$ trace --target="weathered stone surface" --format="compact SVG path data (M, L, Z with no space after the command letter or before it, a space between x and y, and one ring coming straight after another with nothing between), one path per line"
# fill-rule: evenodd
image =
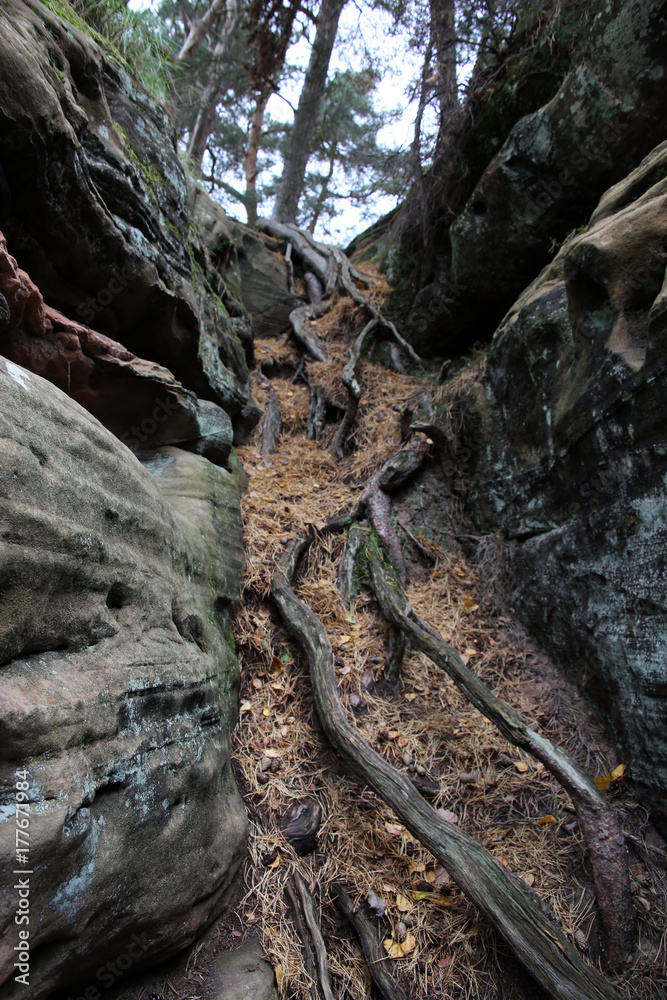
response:
M146 468L87 412L47 381L0 359L0 825L0 976L4 997L40 1000L71 984L110 985L96 974L119 955L136 970L189 943L221 910L227 888L244 849L248 825L229 765L230 730L236 718L238 668L230 643L228 613L239 594L243 557L238 488L233 475L190 453L169 447L153 452ZM25 767L30 787L30 992L14 980L16 927L14 772Z
M90 37L72 9L63 2L61 18L38 0L17 0L5 8L0 23L0 222L15 257L39 288L47 303L62 313L91 325L138 356L177 372L181 382L199 396L223 406L242 435L259 420L259 411L251 400L246 357L232 318L224 302L224 287L190 221L185 175L178 157L174 130L164 110L132 79L118 57Z
M237 294L251 319L252 333L255 337L278 336L290 329L289 314L303 302L298 296L289 293L285 262L281 256L279 242L267 236L262 236L230 218L198 188L194 213L214 262L232 292Z
M548 262L550 251L570 232L586 223L604 191L634 168L665 135L664 121L667 114L667 3L663 0L613 0L583 22L571 49L567 74L550 71L541 79L538 65L533 65L522 95L513 92L512 83L521 81L524 68L520 63L480 114L465 142L466 167L477 183L461 209L446 177L452 161L448 154L434 183L434 241L427 260L421 259L421 233L406 238L388 254L388 277L397 287L388 304L388 312L420 353L444 357L464 353L476 341L489 339L508 307ZM539 45L552 47L552 29L557 50L563 25L547 23L540 43L528 59L539 61ZM518 107L529 108L536 95L544 96L553 87L549 100L516 121ZM499 136L508 123L512 125L498 153ZM492 157L479 177L484 155Z
M212 968L209 986L212 1000L278 1000L278 994L275 984L273 969L265 959L259 940L253 937L236 951L222 953L215 961Z
M494 324L548 259L549 247L587 219L605 189L635 167L665 134L664 121L667 110L667 4L662 0L618 0L594 19L584 51L574 61L557 94L543 108L517 122L496 158L491 162L450 231L453 281L462 304L473 305L477 318L487 315Z
M0 314L0 350L6 358L48 379L82 405L135 452L167 444L179 444L224 467L230 454L233 435L232 423L226 411L213 402L198 400L193 392L184 388L166 368L139 358L111 339L67 318L52 307L45 305L37 288L7 252L3 236L0 232L0 294L7 307L4 316Z
M661 144L628 178L605 194L586 232L567 241L555 260L516 303L497 331L489 357L485 391L478 394L468 425L467 442L477 457L469 505L480 527L503 531L511 542L516 584L514 602L519 614L564 669L600 707L636 782L647 789L656 823L667 826L667 694L664 666L667 649L667 451L666 378L667 143Z

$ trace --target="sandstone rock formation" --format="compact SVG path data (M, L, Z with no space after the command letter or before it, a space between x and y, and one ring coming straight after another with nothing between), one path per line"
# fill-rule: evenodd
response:
M467 166L477 183L454 220L446 209L453 197L445 180L434 177L434 187L445 186L433 211L435 231L430 280L420 290L411 286L409 274L418 267L419 248L396 247L388 273L394 283L404 280L405 288L396 288L393 316L406 336L425 355L452 356L466 351L477 340L487 340L514 300L548 262L550 250L570 232L586 223L603 192L633 169L664 136L664 122L667 111L667 5L664 0L612 0L607 9L595 15L576 39L566 77L551 73L546 81L553 89L550 101L514 123L501 148L476 178L484 147L494 152L498 141L492 125L506 122L509 112L526 104L511 92L512 78L484 112L483 135L470 135L476 144ZM533 66L526 86L542 96L544 83ZM513 74L520 79L524 68L521 62ZM546 36L550 40L552 25L547 25Z
M84 409L44 379L4 359L0 360L0 760L3 820L0 824L0 975L4 997L42 1000L61 987L110 985L107 962L128 954L133 970L185 945L218 913L245 846L246 817L229 765L230 729L235 721L238 668L232 649L227 613L238 596L243 557L238 491L234 477L201 457L170 447L154 451L146 468ZM14 981L15 911L15 770L27 770L30 796L30 988Z
M232 443L232 423L226 411L213 402L199 400L192 391L185 389L166 368L139 358L111 339L67 318L52 307L45 305L38 289L7 252L4 238L0 232L0 350L6 358L48 379L78 402L134 451L149 449L164 444L180 444L222 466L227 463Z
M174 130L164 110L132 79L117 53L92 38L71 7L62 6L62 18L38 0L16 0L3 12L0 27L0 223L12 253L53 308L100 331L137 356L174 371L187 389L225 409L242 437L257 421L260 413L251 399L246 358L240 337L244 327L227 309L224 281L212 265L189 214L189 191L178 155Z
M667 459L665 410L667 214L667 143L661 144L632 174L604 195L586 232L567 241L554 261L515 303L496 333L489 356L485 390L478 393L467 423L466 442L476 457L469 507L481 527L502 531L512 543L516 610L566 672L599 705L634 779L648 790L655 821L667 827L667 690L663 668L667 651L667 604L664 587L667 543Z

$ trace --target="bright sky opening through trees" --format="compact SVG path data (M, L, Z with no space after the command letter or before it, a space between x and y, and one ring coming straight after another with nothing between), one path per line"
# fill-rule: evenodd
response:
M418 0L150 0L77 0L78 7L133 17L132 30L141 34L154 65L157 84L177 124L182 149L209 192L235 217L253 223L259 215L295 222L320 238L344 244L371 221L393 208L426 171L443 136L443 121L457 111L463 82L480 62L491 19L495 41L521 18L517 0Z

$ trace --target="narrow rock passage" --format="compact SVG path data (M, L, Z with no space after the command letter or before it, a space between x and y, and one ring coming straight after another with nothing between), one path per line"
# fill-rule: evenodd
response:
M341 462L332 455L332 442L348 399L341 377L349 349L364 322L346 298L314 324L328 360L306 362L288 340L257 342L256 399L266 398L259 386L269 377L282 418L282 435L274 453L262 454L262 427L239 453L249 480L243 503L247 560L244 604L234 624L244 678L235 756L253 827L242 921L260 934L285 997L311 997L313 967L299 941L288 889L293 872L300 871L319 905L335 996L369 997L369 974L353 932L332 903L341 881L354 900L381 899L386 911L374 920L384 943L388 966L410 997L460 996L473 976L478 996L494 998L510 987L526 998L542 994L441 866L385 805L332 751L315 714L306 659L289 634L270 596L272 575L291 538L316 531L295 590L327 630L339 691L349 721L374 750L401 771L449 823L470 834L504 866L520 876L551 908L580 952L596 961L595 903L579 828L569 798L542 765L502 739L496 730L421 653L407 655L392 691L381 684L393 638L374 597L364 587L346 604L339 594L338 577L345 535L323 533L328 521L357 507L365 487L406 437L406 416L420 409L426 392L446 415L484 368L481 353L442 389L429 376L400 374L362 358L357 369L362 395ZM436 441L426 438L427 464L395 499L396 529L408 566L407 596L413 609L453 646L480 679L595 775L608 775L619 762L581 704L470 564L455 539L461 531L456 490L448 499ZM315 852L299 858L278 826L290 806L318 801L323 813ZM496 576L503 570L496 539L478 540L478 557ZM307 439L314 384L325 398L317 441ZM621 779L608 792L630 826L636 815ZM630 860L648 879L645 851ZM652 995L648 961L643 994ZM375 277L372 294L381 297L381 280Z

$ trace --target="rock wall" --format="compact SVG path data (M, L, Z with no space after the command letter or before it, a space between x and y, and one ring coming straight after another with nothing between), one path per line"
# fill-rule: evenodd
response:
M228 613L239 592L243 553L237 482L232 475L198 456L170 447L153 452L145 469L126 448L79 405L42 378L0 358L0 816L0 979L5 997L40 999L73 982L101 987L104 963L129 953L136 968L185 945L221 910L226 890L243 854L247 832L245 813L230 768L230 730L235 721L238 668L230 643ZM14 981L17 895L15 889L15 770L26 769L30 791L30 989Z
M248 320L238 297L228 296L225 281L212 264L190 210L193 197L177 152L174 130L164 110L133 79L117 53L93 38L68 3L57 5L62 17L39 0L14 0L0 18L0 225L19 267L28 273L50 306L118 342L131 353L175 372L185 388L225 409L241 438L257 422L260 413L251 398L244 346L251 351Z
M624 178L665 136L664 120L667 113L667 3L663 0L614 0L596 6L575 36L565 76L556 72L546 55L534 65L540 45L517 66L482 111L463 145L465 158L460 170L468 169L476 184L453 220L447 207L452 198L447 179L451 158L444 162L442 183L436 171L432 185L436 201L432 206L434 241L430 260L420 261L421 248L406 238L388 254L388 277L395 285L392 316L420 353L444 357L465 353L474 342L488 340L506 311L549 260L550 252L568 233L586 223L605 189ZM541 44L556 45L564 26L547 22ZM498 130L511 124L499 151ZM422 273L422 288L414 288L414 274ZM536 102L552 87L551 95L541 107ZM486 150L487 162L479 177L479 165ZM516 120L517 112L532 105L532 110Z
M656 823L667 829L667 688L664 665L667 654L667 601L664 582L667 574L667 416L664 405L667 382L667 143L661 144L632 173L604 195L585 232L566 241L555 260L520 297L496 332L489 355L486 379L467 415L466 443L476 457L468 508L481 528L502 532L509 540L516 587L513 599L516 610L570 677L595 701L607 722L634 781L646 789Z

